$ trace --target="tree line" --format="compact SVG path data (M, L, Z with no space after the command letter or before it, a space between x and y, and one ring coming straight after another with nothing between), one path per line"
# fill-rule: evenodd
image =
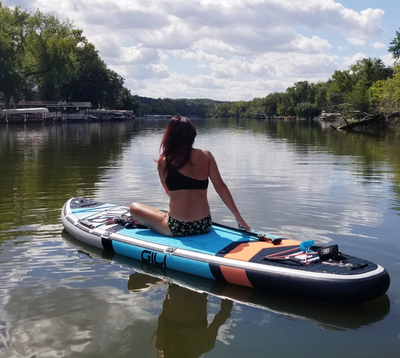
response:
M167 114L178 115L187 115L199 117L206 117L209 112L216 106L225 102L219 101L208 99L188 99L184 98L180 99L161 98L155 99L146 97L134 96L134 98L138 104L138 108L136 114L140 115L147 114L163 115Z

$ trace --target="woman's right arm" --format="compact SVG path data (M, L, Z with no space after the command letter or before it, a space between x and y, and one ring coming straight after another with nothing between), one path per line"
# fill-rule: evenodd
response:
M235 218L239 225L246 229L245 230L249 231L251 230L249 226L242 217L238 209L237 208L229 189L223 180L221 176L215 159L212 154L208 151L204 151L208 157L209 161L209 176L211 180L216 191L221 198L224 203L232 213L235 217Z
M164 188L167 195L170 196L169 191L166 184L166 180L165 165L165 158L164 158L158 162L158 166L157 167L161 183Z

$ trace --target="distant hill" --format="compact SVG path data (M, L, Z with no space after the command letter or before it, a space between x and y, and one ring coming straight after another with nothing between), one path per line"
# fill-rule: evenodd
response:
M208 99L189 99L185 98L181 99L171 99L167 98L163 99L156 99L134 95L133 97L135 101L139 105L135 115L147 115L151 114L160 115L179 115L201 117L206 117L208 113L218 105L227 102Z

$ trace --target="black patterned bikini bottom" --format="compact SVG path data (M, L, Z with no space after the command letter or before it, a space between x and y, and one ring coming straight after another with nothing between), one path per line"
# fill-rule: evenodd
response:
M210 213L205 217L198 220L186 222L184 221L180 221L168 215L168 225L174 237L181 237L204 234L208 233L212 227L212 222L211 215Z

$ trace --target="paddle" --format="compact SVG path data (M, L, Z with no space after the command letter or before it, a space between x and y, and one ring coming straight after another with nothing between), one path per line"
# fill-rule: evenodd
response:
M250 236L257 237L260 241L264 241L272 243L273 245L277 245L281 243L283 239L279 238L271 238L264 234L253 231L247 231L243 228L235 228L221 224L213 222L213 225L216 226L236 231L240 232L244 232L248 234Z

